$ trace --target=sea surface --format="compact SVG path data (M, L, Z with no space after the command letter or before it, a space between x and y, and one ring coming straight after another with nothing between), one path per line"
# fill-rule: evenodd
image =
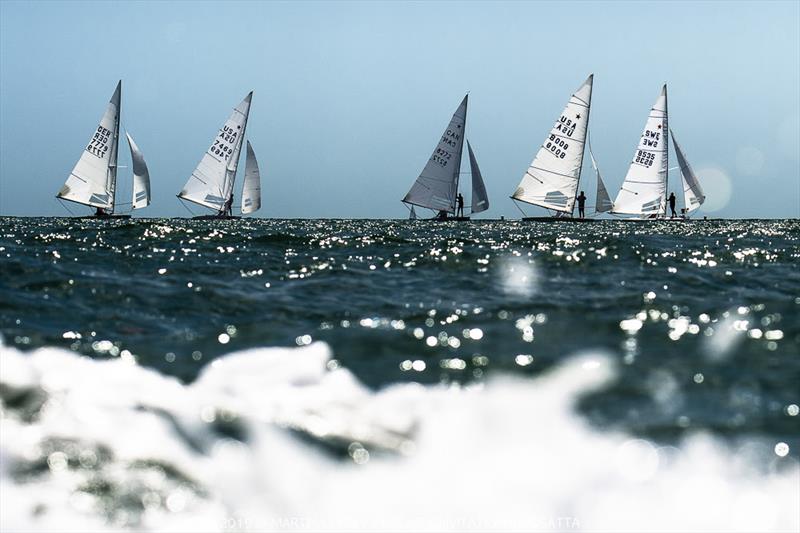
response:
M0 524L3 530L191 530L228 531L382 530L567 531L798 531L800 522L800 223L797 219L670 222L529 223L517 221L432 222L376 220L272 220L194 221L181 219L85 220L61 218L0 218Z

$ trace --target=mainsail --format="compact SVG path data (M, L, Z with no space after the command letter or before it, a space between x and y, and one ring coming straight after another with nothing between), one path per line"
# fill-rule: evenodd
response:
M704 202L705 196L697 178L677 142L673 132L670 128L670 132L678 161L683 182L685 207L688 213L700 207Z
M240 152L245 133L252 96L251 91L234 110L217 135L180 193L178 197L221 212L229 211L232 196L234 180Z
M241 214L248 214L257 211L261 206L261 191L260 174L258 165L255 154L249 141L247 141L247 145L245 169L242 198Z
M117 168L117 151L118 145L121 96L121 81L119 81L96 130L57 197L82 204L100 208L113 210Z
M467 142L472 182L471 213L476 213L484 211L489 208L489 201L483 180L474 153L468 140Z
M402 201L408 204L455 213L456 199L462 154L468 98L466 95L452 117L452 118L426 165L412 187Z
M621 188L614 202L613 213L639 215L666 214L666 199L668 168L668 130L667 89L665 84L660 94L652 108L646 123L637 149Z
M596 174L597 184L596 202L595 211L598 213L609 211L613 208L613 204L610 198L600 173L599 168L593 155L590 142L589 141L588 145L591 162Z
M126 131L126 137L131 151L131 155L133 171L133 193L132 208L137 209L145 207L150 204L150 181L148 169L145 161L143 155L130 134Z
M561 212L571 213L573 210L581 172L591 101L593 75L590 75L582 85L571 97L522 179L511 198Z

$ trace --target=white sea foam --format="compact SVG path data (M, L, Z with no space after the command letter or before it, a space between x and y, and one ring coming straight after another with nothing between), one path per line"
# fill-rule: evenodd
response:
M146 530L323 530L684 531L798 531L800 510L800 470L794 459L771 454L771 445L755 441L733 447L707 435L694 435L673 448L628 435L591 428L573 408L579 395L606 385L615 375L609 357L579 355L539 379L501 377L473 387L397 385L375 393L362 385L346 370L328 364L332 353L326 345L319 343L295 349L259 349L231 354L210 364L191 386L122 360L96 361L54 348L24 354L6 346L2 348L0 386L3 402L0 455L0 524L3 530L99 530L132 528Z

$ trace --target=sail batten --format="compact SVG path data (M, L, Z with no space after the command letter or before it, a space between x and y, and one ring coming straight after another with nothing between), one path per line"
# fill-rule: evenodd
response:
M245 172L243 183L241 213L245 214L253 213L261 208L261 190L260 173L258 163L250 142L247 141Z
M230 209L235 175L244 135L252 97L251 91L233 111L203 156L182 190L178 197L220 212L225 212Z
M614 202L612 213L636 215L657 215L666 213L666 199L668 168L668 122L667 89L665 84L649 114L637 148L619 192Z
M511 197L517 200L560 212L572 213L580 178L590 110L593 81L593 75L590 75L576 92L572 94L561 115L556 121L522 178L519 185Z
M670 129L673 144L678 162L683 184L684 198L684 204L686 209L686 213L693 211L701 206L705 200L705 196L702 188L696 175L688 162L675 137L674 132Z
M57 197L81 204L103 209L113 210L116 179L119 118L121 103L121 80L117 86L95 131Z
M439 211L456 212L456 201L465 129L468 99L466 95L453 115L445 131L424 168L402 201L407 204L414 205Z

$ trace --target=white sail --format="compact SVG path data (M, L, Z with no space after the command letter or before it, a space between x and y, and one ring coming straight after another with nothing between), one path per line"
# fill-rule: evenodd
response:
M456 198L463 145L468 98L466 95L452 117L452 118L425 167L411 188L402 201L406 203L436 210L442 210L454 213L456 206Z
M684 196L686 214L698 208L704 203L705 197L704 193L697 178L679 146L671 129L670 131L683 182Z
M259 210L261 206L261 186L259 169L255 154L249 141L247 141L247 145L245 169L242 197L242 205L241 210L242 214L248 214Z
M472 181L471 213L478 213L489 209L489 202L488 197L482 177L474 154L469 141L467 141L471 175Z
M130 134L126 132L127 140L131 151L131 155L133 171L133 191L132 208L137 209L145 207L150 204L150 181L148 169L142 153L134 141Z
M600 172L592 151L590 141L588 145L591 162L596 175L597 183L596 203L595 210L598 213L610 211L613 207L613 204L611 200L601 176Z
M581 172L591 101L593 75L590 75L577 91L572 96L551 130L511 198L561 212L571 213L573 210Z
M668 128L667 89L665 84L650 112L634 157L620 190L614 202L613 213L639 215L666 214L666 199L668 168Z
M236 170L246 127L252 96L251 91L234 110L219 132L178 196L183 199L220 211L225 211L231 198Z
M411 205L411 209L409 215L409 220L417 220L417 215L416 213L413 205Z
M57 197L98 208L113 209L117 167L117 156L121 95L121 80L117 86L93 135Z

